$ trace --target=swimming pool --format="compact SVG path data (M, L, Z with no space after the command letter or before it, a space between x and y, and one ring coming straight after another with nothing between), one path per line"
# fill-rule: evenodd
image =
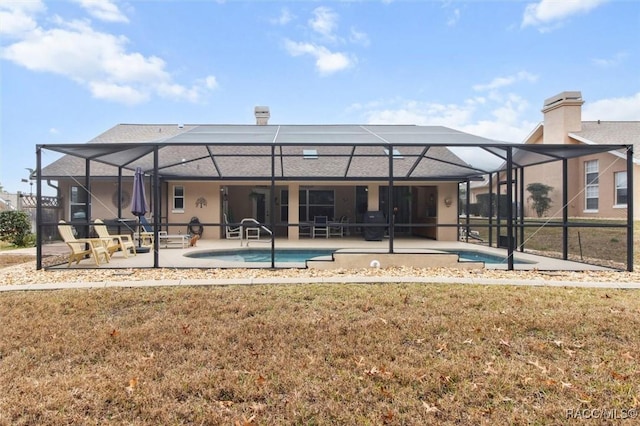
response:
M187 254L185 256L193 258L232 262L259 263L264 262L271 263L271 251L268 249L238 249L236 250L227 250L199 252ZM275 249L275 262L280 263L303 263L312 258L323 256L331 256L336 250L322 249Z
M270 249L252 249L243 249L221 250L205 251L185 254L186 257L205 260L228 262L257 264L254 266L263 266L258 264L271 264L271 253ZM274 253L275 255L275 262L281 266L304 266L307 260L317 258L321 258L324 260L331 260L335 249L276 249ZM507 264L506 256L491 254L473 250L440 250L438 251L454 254L458 254L460 262L483 262L486 264ZM530 264L534 262L518 259L514 259L514 264Z
M459 255L459 262L483 262L486 264L508 264L507 259L506 252L504 256L485 253L473 250L441 250L448 253L454 253ZM536 262L519 259L514 258L514 264L532 264Z

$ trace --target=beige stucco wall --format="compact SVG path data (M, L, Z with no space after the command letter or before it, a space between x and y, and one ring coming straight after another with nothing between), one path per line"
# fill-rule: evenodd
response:
M117 201L117 182L96 181L91 183L91 220L100 219L113 219L118 218L118 211L117 204L113 203L114 197ZM62 199L62 204L64 207L63 220L70 220L70 208L69 204L70 198L70 190L71 186L84 186L84 181L82 184L69 181L61 181L59 185L60 192ZM122 207L122 213L119 218L136 218L131 213L130 208L130 204ZM132 182L127 183L123 183L123 191L128 192L130 200Z
M614 172L626 171L626 160L608 153L601 153L568 160L568 213L570 217L626 219L627 211L626 207L615 206L615 191ZM562 217L562 161L530 167L525 168L525 216L536 217L526 186L531 183L538 182L546 184L554 188L549 194L552 201L551 209L547 212L546 217ZM598 159L599 171L599 206L597 211L588 211L585 207L585 176L584 172L585 162Z
M189 223L193 217L197 217L200 223L220 223L221 219L221 197L220 184L216 182L168 182L168 192L169 196L167 200L169 206L167 214L167 222L172 223ZM183 210L173 210L173 189L176 185L180 185L184 187L184 196L185 198ZM205 226L203 232L203 238L216 239L220 238L220 226ZM176 225L174 226L169 226L167 230L169 234L187 233L187 225ZM206 204L196 202L202 198Z
M187 233L187 225L192 217L197 217L201 223L222 223L222 185L218 182L197 181L193 182L186 181L172 182L164 182L161 190L162 210L162 222L179 223L183 225L173 225L163 229L172 234ZM305 186L311 186L315 189L331 189L335 191L335 217L347 216L352 224L356 222L356 188L353 182L305 182ZM99 219L113 219L117 217L117 205L112 201L117 191L117 183L103 181L91 183L91 220ZM415 184L437 186L437 198L438 224L457 224L457 183L453 182L440 183L426 182ZM225 185L228 196L227 201L234 221L239 221L243 218L253 216L253 201L249 194L258 186L247 182L236 185ZM298 203L297 196L300 183L277 182L275 196L280 200L282 189L289 189L289 221L298 222ZM357 184L369 187L368 196L369 202L374 201L373 209L379 209L379 182L371 183L361 182ZM176 185L184 186L184 210L173 210L173 190ZM60 182L60 188L65 208L64 218L69 220L69 199L71 182ZM437 240L455 240L457 236L457 228L438 228ZM221 237L221 227L205 225L203 239L217 239ZM122 209L121 218L135 218L130 211L130 204ZM276 221L281 222L280 214L281 207L278 201L274 213ZM289 239L298 239L297 229L289 229ZM130 194L132 182L123 183L123 189ZM147 182L147 202L151 204L150 190ZM203 198L206 204L197 204L198 198ZM448 197L452 204L447 208L445 201ZM151 219L151 211L147 216ZM267 186L259 185L262 189Z

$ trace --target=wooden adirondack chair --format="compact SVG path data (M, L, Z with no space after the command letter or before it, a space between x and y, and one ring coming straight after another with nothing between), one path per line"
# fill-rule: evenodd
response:
M126 234L117 235L109 233L107 227L100 218L94 221L94 229L100 238L105 240L107 243L107 250L111 256L116 251L120 249L123 253L124 257L128 257L128 249L131 248L134 255L137 255L134 242L131 236Z
M63 240L71 250L68 267L70 267L74 260L77 264L88 255L92 256L97 266L100 266L100 256L103 256L107 264L110 260L109 254L105 246L104 240L100 239L87 238L77 239L74 235L71 225L67 224L64 220L59 221L58 230Z

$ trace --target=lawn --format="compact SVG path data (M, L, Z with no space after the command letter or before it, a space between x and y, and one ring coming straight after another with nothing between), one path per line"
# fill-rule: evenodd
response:
M0 424L146 424L311 425L356 424L570 424L578 417L601 416L634 416L640 401L638 358L640 354L640 302L635 291L503 286L407 285L352 285L295 285L82 290L47 292L16 292L0 294L3 324L0 340Z
M625 269L626 261L626 229L615 227L602 228L588 227L575 227L569 229L568 240L568 254L571 259L606 266L616 266ZM525 250L535 251L550 256L558 256L562 254L562 228L549 225L546 220L527 218L525 222L524 243ZM488 218L470 218L471 229L477 231L482 239L487 243L489 235ZM592 224L626 225L625 221L615 220L571 219L570 221ZM640 223L636 222L634 226L634 239L637 246L640 241L639 235ZM497 228L493 228L493 244L497 243ZM502 227L500 234L506 236L506 227ZM461 217L461 224L465 226L465 219ZM516 239L520 243L519 232ZM504 219L500 224L505 225ZM494 218L494 227L496 222Z

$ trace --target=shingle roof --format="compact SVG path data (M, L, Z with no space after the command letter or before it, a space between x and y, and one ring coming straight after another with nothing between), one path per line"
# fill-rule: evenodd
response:
M588 141L594 144L622 144L634 146L634 158L640 158L640 121L582 121L582 131L570 133L570 136L584 141Z
M155 168L153 151L158 150L158 168L160 176L167 179L267 179L271 177L271 154L274 149L276 179L315 179L335 180L354 179L387 179L389 169L389 147L399 151L401 155L392 161L394 178L410 180L461 180L481 176L485 171L473 167L461 160L450 148L461 147L482 147L504 159L506 144L440 126L384 125L159 125L120 124L84 144L40 145L42 149L68 154L43 169L42 176L51 179L85 176L85 159L91 159L91 177L113 177L118 175L118 167L122 167L123 175L129 177L138 165L148 172ZM514 157L519 159L523 165L580 155L604 148L568 146L529 146L513 147ZM621 144L632 139L636 128L631 127L624 132L616 129L617 140L610 136L608 142ZM586 125L581 137L603 137L603 126L596 132ZM318 158L304 159L303 150L311 148L317 150ZM519 151L529 152L525 157Z
M271 173L271 144L278 145L276 172L278 177L324 178L361 178L386 176L389 164L387 155L380 146L395 145L404 158L394 161L394 175L398 177L445 178L478 173L446 147L423 148L426 144L435 143L456 145L490 144L494 141L440 126L377 125L372 126L352 125L291 125L287 126L225 125L147 125L121 124L110 129L83 145L67 147L59 151L69 154L43 168L43 177L58 178L85 175L85 158L95 158L100 161L91 161L91 176L117 176L118 166L123 166L123 176L131 176L136 165L146 170L153 169L152 147L143 144L151 143L160 144L159 169L162 176L178 178L248 178L269 177ZM313 160L303 159L302 149L314 147L318 152L318 158ZM110 144L117 144L119 148L113 148Z

